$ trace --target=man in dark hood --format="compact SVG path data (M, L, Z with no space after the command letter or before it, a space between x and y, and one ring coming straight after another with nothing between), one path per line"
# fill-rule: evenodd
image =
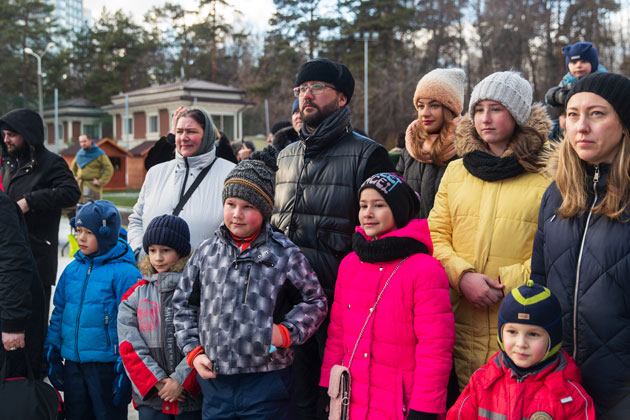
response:
M36 112L26 109L15 109L0 117L0 130L3 140L0 144L1 148L1 162L0 173L4 190L8 196L18 204L24 215L29 234L30 244L44 288L47 314L50 301L51 286L56 282L59 223L62 208L74 206L80 197L80 190L66 162L58 155L47 150L44 145L44 129L42 119Z

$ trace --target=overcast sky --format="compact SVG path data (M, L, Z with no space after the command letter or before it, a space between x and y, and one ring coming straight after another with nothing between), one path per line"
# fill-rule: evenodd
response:
M97 20L105 3L107 9L111 11L121 9L133 15L138 23L142 23L142 16L153 6L165 4L166 0L107 0L107 2L100 0L83 0L83 7L91 11L93 20ZM229 3L242 12L242 16L238 19L243 21L244 25L256 27L261 32L267 29L269 19L274 11L273 0L229 0ZM185 9L190 10L194 9L198 3L198 0L172 0L172 2L182 5ZM234 16L227 13L222 13L232 24Z

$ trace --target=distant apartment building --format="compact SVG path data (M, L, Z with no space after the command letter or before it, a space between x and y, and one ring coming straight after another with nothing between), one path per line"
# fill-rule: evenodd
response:
M87 9L83 9L83 0L46 0L47 4L54 6L53 16L56 18L56 21L60 28L68 30L77 30L85 26L91 26L92 22L91 12Z

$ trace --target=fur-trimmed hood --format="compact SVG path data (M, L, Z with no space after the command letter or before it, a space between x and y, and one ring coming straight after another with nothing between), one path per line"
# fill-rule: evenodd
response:
M547 146L547 139L552 127L551 123L543 105L539 103L535 103L532 107L532 112L525 126L532 128L543 136L542 140L534 136L526 134L514 137L505 151L504 156L516 155L518 159L533 155L540 156ZM468 153L475 151L488 152L486 144L475 135L474 122L469 113L462 118L456 129L454 143L458 156L463 156Z
M155 269L152 266L149 260L149 255L144 255L138 263L137 266L143 275L151 275L156 273ZM179 273L183 272L183 270L191 255L184 257L180 258L171 268L171 272L175 272ZM192 256L192 250L191 253Z

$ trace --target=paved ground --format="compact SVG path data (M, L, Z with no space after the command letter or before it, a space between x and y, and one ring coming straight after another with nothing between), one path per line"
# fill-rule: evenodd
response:
M60 225L60 233L59 237L60 243L60 252L57 277L58 279L64 269L72 260L72 259L68 257L68 248L66 245L68 241L68 234L70 233L70 229L68 219L62 218ZM132 404L130 403L128 413L129 411L128 420L138 420L138 412L134 409ZM51 295L54 296L54 286ZM53 309L51 303L51 311Z

